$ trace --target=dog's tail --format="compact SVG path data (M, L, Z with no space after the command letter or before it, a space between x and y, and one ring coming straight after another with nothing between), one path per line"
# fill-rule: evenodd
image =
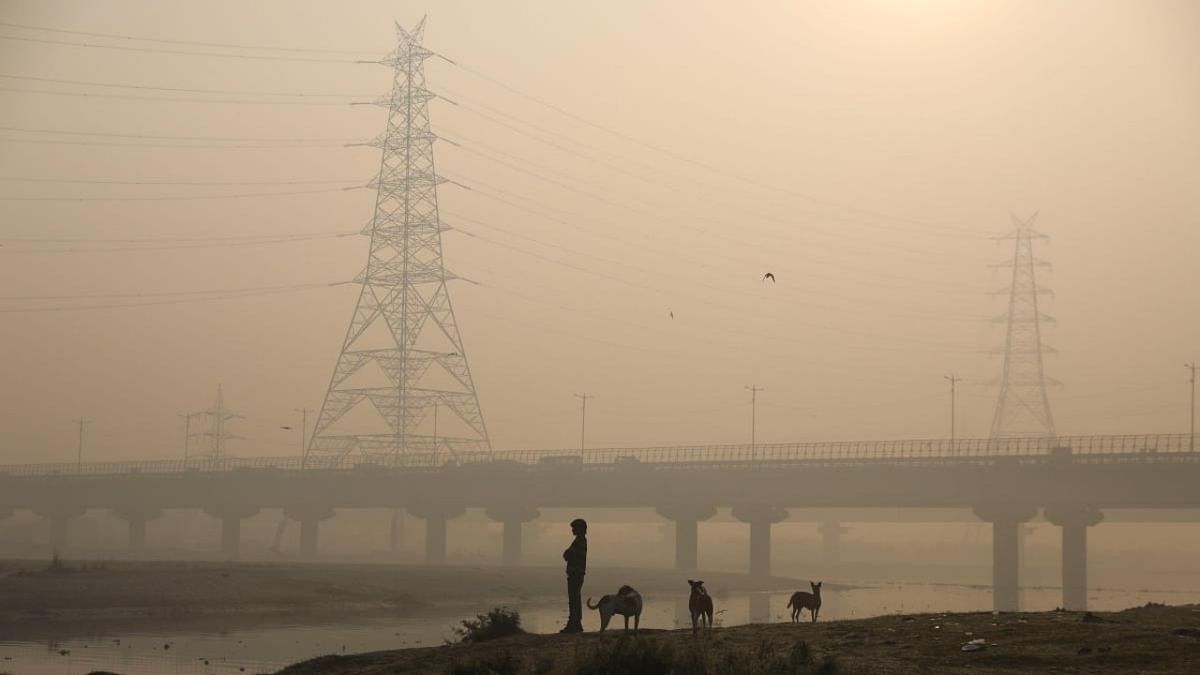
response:
M787 609L793 608L795 600L795 596L793 595L789 600L786 606Z
M592 604L592 600L589 596L586 603L588 608L593 610L598 609L599 605L598 604L594 605Z

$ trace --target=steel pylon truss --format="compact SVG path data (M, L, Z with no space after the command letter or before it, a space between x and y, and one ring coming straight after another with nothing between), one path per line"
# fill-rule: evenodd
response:
M208 409L191 414L189 418L200 419L200 430L188 433L188 450L187 459L218 460L226 456L226 441L242 438L227 431L226 422L235 419L244 419L244 417L225 408L222 385L218 384L215 404Z
M1038 285L1036 269L1049 267L1048 263L1037 260L1033 254L1033 240L1048 238L1032 228L1037 213L1023 221L1013 216L1014 230L1000 239L1014 241L1013 257L1000 266L1011 267L1011 286L1007 289L1009 304L1007 313L996 319L1007 324L1003 371L1000 383L1000 391L990 433L991 438L1006 438L1028 436L1053 437L1057 435L1046 390L1047 384L1059 384L1044 374L1044 355L1056 351L1042 343L1042 323L1053 323L1054 319L1040 310L1039 297L1053 295L1050 289Z
M370 254L365 268L356 279L362 289L306 455L361 453L375 457L393 457L408 454L491 452L490 444L446 282L456 278L443 267L441 233L447 229L438 216L437 186L446 180L435 172L429 103L436 95L426 88L423 64L433 53L421 45L424 19L411 31L397 25L399 46L379 63L393 67L393 84L389 96L374 102L387 110L387 128L371 145L381 149L381 171L369 185L378 191L373 219L363 233L370 236ZM372 430L352 428L346 417L364 405L384 423ZM384 345L366 345L366 334L380 332L389 338ZM353 380L368 370L377 375L374 383L358 383ZM444 433L438 433L439 414Z

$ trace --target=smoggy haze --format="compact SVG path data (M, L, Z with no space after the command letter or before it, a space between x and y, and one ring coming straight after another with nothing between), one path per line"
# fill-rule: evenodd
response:
M428 13L425 45L469 68L625 136L571 118L440 59L427 62L430 88L460 105L432 102L433 130L454 142L436 146L438 171L473 190L444 183L439 195L447 266L464 278L450 289L493 445L498 449L577 445L579 392L588 392L589 446L748 441L750 384L759 384L759 441L946 436L948 431L947 373L960 375L958 435L986 436L995 403L1003 329L989 320L1005 311L1005 271L989 268L1012 252L988 237L1011 230L1009 214L1040 212L1038 254L1055 266L1042 279L1055 290L1045 342L1061 351L1045 368L1065 385L1050 392L1060 434L1186 431L1188 361L1200 359L1200 199L1200 6L1192 2L559 3L42 2L5 0L0 7L0 76L248 93L213 95L0 78L0 463L74 460L77 417L88 418L86 459L176 457L182 452L182 414L209 406L219 381L239 420L231 453L273 455L297 452L295 408L319 408L357 295L352 284L205 302L165 294L350 281L366 261L366 238L328 235L361 229L372 214L374 191L339 188L367 182L379 165L378 149L342 146L382 132L383 110L344 103L384 95L390 84L388 67L351 63L394 47L393 19L408 25ZM356 51L275 53L318 61L247 59L80 47L10 38L120 45L118 40L31 30L15 24L173 40ZM262 148L260 141L182 141L40 133L31 129L164 136L306 139L302 147ZM207 196L266 192L303 194L199 200L66 201L59 198ZM21 182L15 178L235 184L169 185ZM119 95L126 99L33 93L28 90ZM202 47L139 43L156 50L197 51ZM340 96L277 97L267 91ZM262 235L269 244L227 239Z

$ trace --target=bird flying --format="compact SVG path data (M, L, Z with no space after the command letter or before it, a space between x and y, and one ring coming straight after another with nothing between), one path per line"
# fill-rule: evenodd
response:
M775 283L776 281L774 274L770 272L764 273L763 280L762 278L763 284L768 279Z

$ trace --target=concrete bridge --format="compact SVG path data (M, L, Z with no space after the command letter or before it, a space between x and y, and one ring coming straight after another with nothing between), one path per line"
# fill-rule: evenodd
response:
M222 522L221 550L231 559L238 555L241 520L265 508L279 508L300 523L302 555L316 555L320 523L346 508L401 508L426 521L426 558L435 564L445 559L447 523L470 508L479 508L504 525L503 560L507 565L520 562L521 524L538 518L540 508L651 508L675 523L676 567L692 571L699 565L698 526L724 506L750 529L750 574L764 576L770 573L771 527L796 509L966 509L992 525L994 606L1000 611L1018 608L1018 546L1020 525L1040 515L1062 529L1063 607L1086 608L1087 528L1102 521L1105 509L1177 510L1200 507L1200 458L1189 436L1163 434L986 440L982 439L809 443L767 445L699 446L482 454L466 456L405 455L372 460L361 457L264 458L88 464L0 466L0 518L18 509L30 510L49 520L52 547L65 546L70 520L90 509L108 509L129 522L129 545L136 549L146 546L146 524L167 509L199 508ZM840 535L836 522L826 536Z

